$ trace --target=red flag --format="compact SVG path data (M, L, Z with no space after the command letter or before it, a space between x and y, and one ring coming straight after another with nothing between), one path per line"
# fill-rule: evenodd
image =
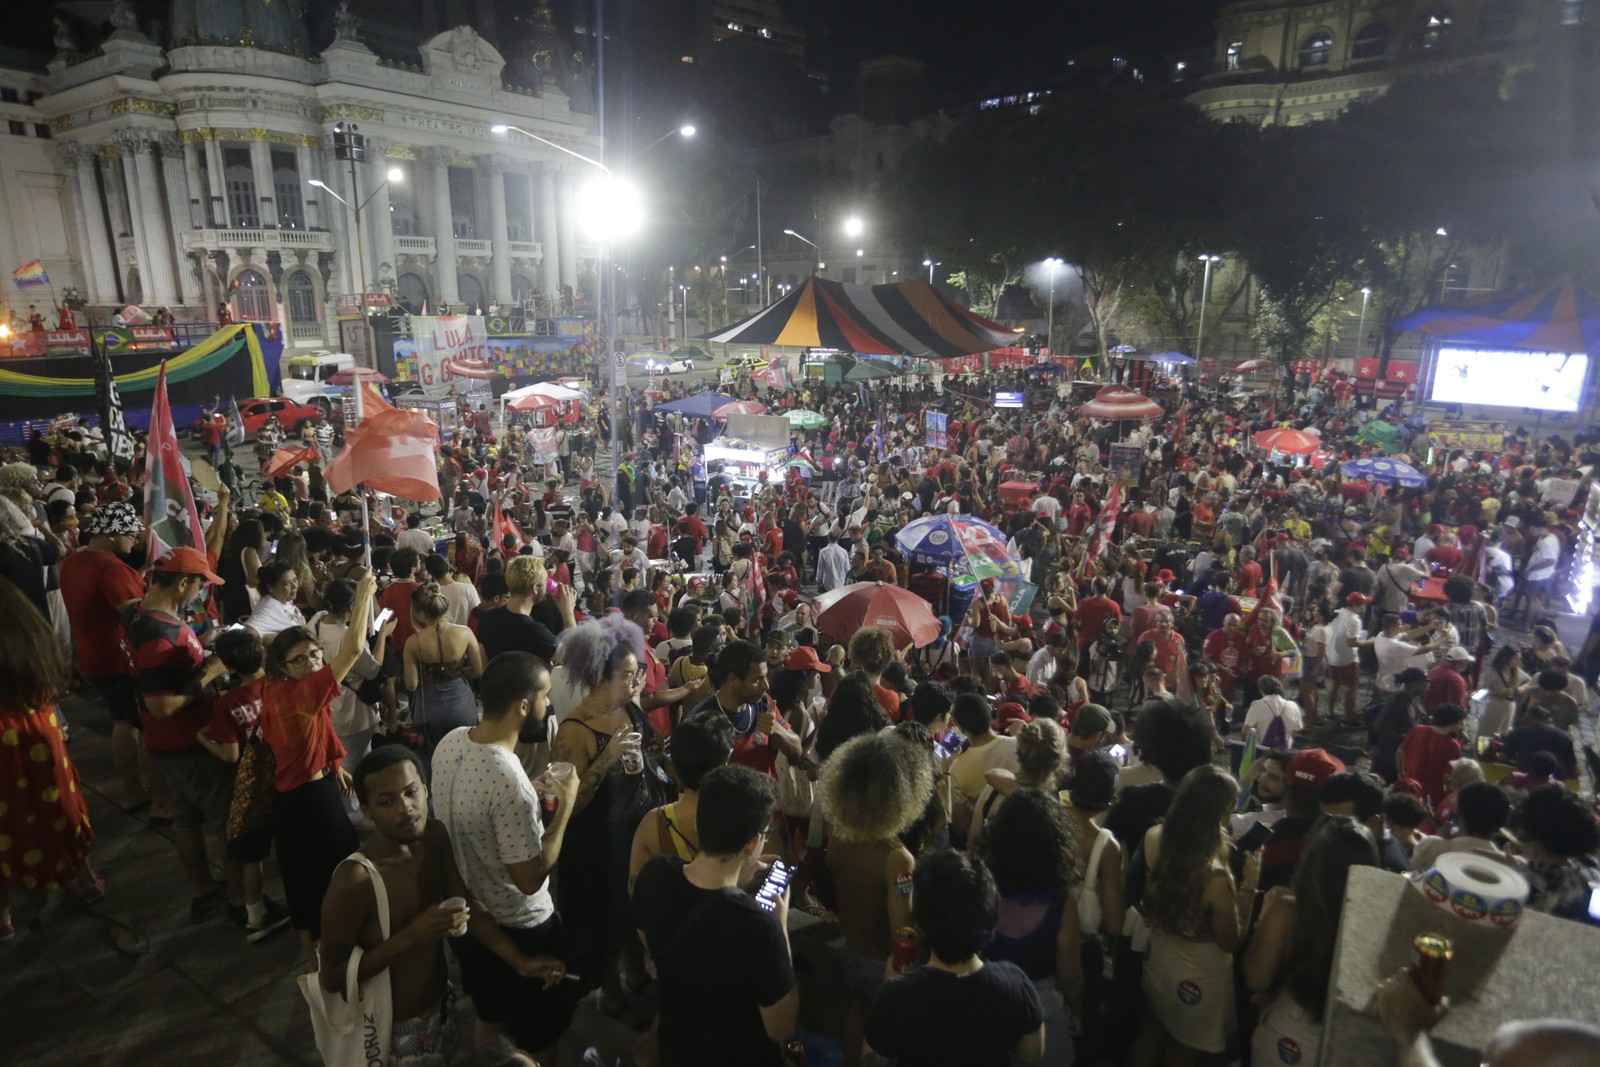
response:
M166 384L166 363L162 362L155 391L149 430L145 494L145 521L151 532L151 559L158 558L174 547L204 547L204 534L176 437Z
M514 551L519 552L526 543L526 539L511 517L503 512L498 495L494 501L491 518L492 548L504 550L505 538L509 536L513 539Z
M1174 438L1181 440L1185 435L1189 404L1186 399L1175 414L1175 421Z
M364 417L360 425L347 430L345 447L326 468L328 485L335 493L344 493L357 484L405 499L419 501L441 499L435 459L438 437L437 427L424 414L393 408L374 391L368 391L364 398Z
M1122 489L1120 482L1114 482L1101 508L1089 546L1087 558L1091 560L1099 558L1104 552L1112 537L1121 505Z

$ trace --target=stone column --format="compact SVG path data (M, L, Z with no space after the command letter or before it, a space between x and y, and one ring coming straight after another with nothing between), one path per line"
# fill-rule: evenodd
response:
M192 228L187 178L184 172L183 146L176 135L163 133L157 141L161 154L161 177L164 187L169 220L166 232L170 237L173 252L174 286L177 301L180 305L189 306L198 303L199 283L188 271L188 258L183 249L182 233Z
M226 228L231 225L231 216L226 191L226 181L222 147L216 140L207 139L204 143L207 165L207 189L206 194L209 198L207 219L219 228Z
M207 206L208 192L202 181L199 163L199 152L193 142L183 142L182 147L183 158L182 162L190 208L186 217L189 221L189 225L195 228L209 228L210 222Z
M326 227L322 212L323 204L319 192L306 184L309 179L317 176L317 170L315 166L313 149L304 144L296 146L297 176L301 186L302 201L304 205L306 229L313 230Z
M174 224L168 219L154 155L155 141L144 135L137 151L132 154L138 185L138 201L145 234L145 245L148 252L149 297L155 306L173 306L181 303L176 282L176 266L172 244L175 233Z
M447 148L435 147L428 150L427 161L432 164L434 193L434 224L437 256L435 262L435 304L445 302L455 306L460 303L457 274L458 266L449 188L449 166L453 153Z
M385 279L393 280L397 275L393 233L393 224L387 180L388 163L385 154L390 142L376 138L367 138L368 155L362 184L365 188L362 198L368 202L362 210L362 223L369 246L368 273L373 284L381 284Z
M257 200L260 227L274 229L279 225L269 145L264 141L252 141L249 147Z
M349 210L324 190L314 190L319 209L332 235L336 251L335 269L330 279L332 296L358 292L356 281L357 266L354 241L351 235L352 222ZM334 151L330 145L325 147L318 158L320 165L315 171L308 172L305 177L315 177L336 188L340 186L341 172L346 171L348 164L335 158ZM338 306L335 298L333 305Z
M578 279L577 246L575 227L574 190L573 176L570 170L561 168L558 177L558 217L557 222L560 233L560 253L559 264L562 283L573 287L576 294Z
M73 222L85 283L85 297L91 303L110 303L116 299L115 267L112 258L113 249L108 245L102 212L101 198L95 181L95 148L76 142L58 142L58 148L70 174Z
M490 233L492 244L492 286L490 297L509 307L513 299L511 280L511 259L505 184L506 175L513 161L503 155L489 155L480 159L480 166L486 177L489 187L490 213Z
M538 239L542 242L542 257L539 274L539 286L546 301L558 301L560 280L558 256L561 243L556 222L557 216L556 207L555 174L552 165L546 164L541 167L538 177L540 208L536 218Z

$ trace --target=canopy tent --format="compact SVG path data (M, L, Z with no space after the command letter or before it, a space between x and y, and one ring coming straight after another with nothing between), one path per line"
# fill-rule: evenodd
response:
M893 367L881 363L860 361L845 375L845 381L860 382L892 377L897 373Z
M1146 355L1141 354L1128 356L1132 359L1165 364L1186 365L1191 365L1197 362L1194 358L1181 352L1169 351L1161 353Z
M1514 293L1501 293L1458 304L1428 306L1389 324L1397 331L1413 331L1466 344L1497 348L1513 348L1566 353L1600 351L1600 295L1566 278L1538 289Z
M737 402L737 398L714 392L707 392L656 405L653 410L659 412L675 412L691 417L710 419L716 417L719 410Z
M1069 369L1061 364L1052 361L1036 364L1027 368L1025 373L1047 375L1064 373Z
M580 390L549 382L541 382L508 391L502 395L501 399L508 402L516 401L529 396L543 396L557 401L582 399L583 394Z
M881 285L848 284L811 277L794 291L746 319L706 338L711 341L727 344L786 345L884 355L908 355L945 358L976 354L1011 344L1017 335L1010 329L972 312L920 280Z
M1237 373L1253 373L1269 369L1272 365L1270 361L1265 359L1250 359L1240 363L1232 369Z

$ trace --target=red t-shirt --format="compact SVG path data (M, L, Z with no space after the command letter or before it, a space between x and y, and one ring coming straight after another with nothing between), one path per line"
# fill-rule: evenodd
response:
M1101 636L1105 621L1112 618L1122 620L1122 609L1116 602L1105 596L1093 596L1080 601L1075 614L1075 621L1077 625L1077 637L1080 648L1086 648L1095 640Z
M299 681L273 680L264 684L261 695L260 732L272 750L276 763L275 784L278 792L288 792L311 781L318 773L338 763L346 754L331 723L331 702L341 691L330 667L325 667Z
M180 620L163 612L139 612L128 627L128 640L132 647L134 671L141 694L145 696L171 694L181 690L200 668L206 654L194 632ZM209 689L170 717L160 718L142 709L140 714L145 744L153 752L176 752L198 747L196 732L210 721L214 693Z
M1153 645L1154 655L1151 661L1151 665L1160 669L1172 680L1179 665L1184 661L1185 649L1184 640L1174 629L1164 641L1158 630L1152 629L1139 636L1137 644L1142 644L1148 641Z
M123 676L132 673L132 663L119 609L124 604L144 597L144 584L137 572L112 553L89 549L81 549L66 556L60 564L60 587L70 622L80 670L89 677Z
M885 687L879 684L874 684L874 692L879 703L891 722L897 723L901 721L901 694L897 691Z
M262 704L262 693L266 679L260 679L217 694L214 700L209 726L209 735L217 743L241 745L258 735Z
M1403 743L1405 754L1405 775L1420 784L1424 796L1430 805L1440 803L1447 793L1447 780L1450 762L1461 757L1461 746L1458 740L1447 734L1440 733L1427 724L1419 724L1411 729Z
M410 608L410 598L412 593L420 587L419 583L408 579L393 581L378 597L378 611L387 608L391 610L396 621L396 628L390 639L392 648L403 651L406 642L414 631L411 621Z
M1239 566L1234 574L1239 596L1255 597L1262 578L1262 568L1260 564L1252 560Z
M1430 714L1442 705L1452 704L1466 709L1468 702L1468 690L1466 680L1460 672L1448 666L1442 664L1431 669L1428 673L1428 686L1423 702L1425 710Z
M1222 691L1230 700L1235 696L1246 645L1246 638L1242 633L1216 629L1206 636L1202 645L1202 655L1218 667L1217 678Z

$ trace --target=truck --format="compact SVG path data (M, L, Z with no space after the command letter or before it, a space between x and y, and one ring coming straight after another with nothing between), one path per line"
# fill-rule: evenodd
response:
M329 383L330 379L341 370L353 369L357 364L354 356L348 353L321 351L292 353L286 349L281 359L281 395L300 404L312 405L320 408L325 416L330 415L340 407L344 390Z

